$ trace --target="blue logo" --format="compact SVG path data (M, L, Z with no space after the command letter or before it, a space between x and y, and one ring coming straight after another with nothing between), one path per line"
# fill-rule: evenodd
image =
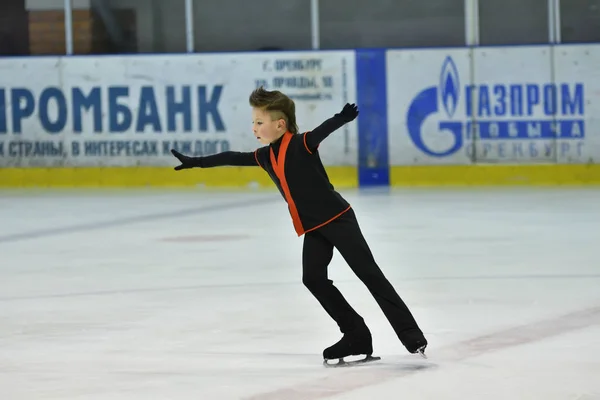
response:
M580 155L585 135L584 84L551 82L540 83L524 82L469 84L461 85L459 71L453 59L449 55L442 64L438 85L425 88L413 99L408 108L406 122L409 136L416 147L425 154L438 158L450 156L464 149L470 157L476 150L478 158L546 158L554 155L554 141L561 140L560 152L562 156ZM426 143L427 135L423 125L429 121L428 126L435 126L440 133L447 133L452 140L442 149L432 147ZM579 141L576 146L569 145L574 141Z

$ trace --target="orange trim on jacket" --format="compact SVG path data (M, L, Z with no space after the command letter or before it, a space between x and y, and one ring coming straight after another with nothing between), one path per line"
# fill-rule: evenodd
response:
M292 217L293 223L296 232L300 237L304 232L304 231L297 208L290 192L285 175L285 163L286 153L292 136L292 132L286 132L282 139L277 158L276 158L272 147L270 150L270 157L273 169L278 178L288 204L290 213Z
M308 131L303 134L303 142L305 147L308 152L308 153L312 155L313 153L309 148L306 141L307 134L309 133ZM318 144L316 149L320 148Z
M327 221L319 225L305 231L304 233L307 233L320 228L328 224L336 219L351 209L351 206L348 206L345 210L340 213Z

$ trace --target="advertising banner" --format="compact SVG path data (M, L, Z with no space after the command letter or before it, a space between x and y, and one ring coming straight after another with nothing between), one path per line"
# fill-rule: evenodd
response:
M594 56L587 54L588 62L580 62L583 50L531 46L527 47L417 50L413 51L394 50L387 53L388 85L388 112L390 139L390 165L474 164L521 164L567 162L586 163L600 156L597 123L592 116L599 95L598 72L592 68Z
M252 134L252 118L248 98L252 90L261 85L270 90L281 90L295 100L298 124L301 132L312 129L341 109L346 102L356 102L355 60L353 51L279 52L195 55L150 55L128 56L21 58L0 60L0 166L156 166L174 164L169 149L174 148L186 154L201 156L229 150L252 151L260 146ZM325 165L357 165L356 124L349 124L330 136L319 149Z

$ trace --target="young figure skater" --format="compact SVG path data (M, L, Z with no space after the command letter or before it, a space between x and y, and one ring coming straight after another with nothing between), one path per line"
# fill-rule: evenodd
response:
M242 152L228 151L204 157L188 157L172 149L172 154L182 163L173 169L206 168L221 166L257 166L263 168L269 175L287 203L294 228L298 236L304 235L302 258L303 283L337 324L343 335L340 341L322 351L325 364L328 360L339 359L341 364L347 356L367 355L364 360L379 359L371 357L373 351L371 334L363 319L348 303L328 277L328 266L333 256L334 247L338 250L358 278L364 283L379 305L401 342L410 353L419 353L425 358L424 351L428 343L408 308L379 268L363 236L354 212L350 205L334 188L330 182L318 152L319 144L337 129L354 120L359 114L356 104L346 104L342 110L311 131L299 134L295 113L295 104L289 97L279 91L267 91L261 87L253 91L249 97L252 114L254 135L263 146L252 152Z

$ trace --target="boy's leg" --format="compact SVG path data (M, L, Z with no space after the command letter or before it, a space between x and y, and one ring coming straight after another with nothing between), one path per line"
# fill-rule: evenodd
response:
M346 333L352 331L357 325L364 324L363 320L347 302L339 291L328 277L328 266L333 256L333 251L334 245L319 233L314 231L305 233L302 258L303 272L302 279L303 283L319 302L325 310L337 323L342 333Z
M409 352L414 353L421 347L427 344L422 332L407 306L384 275L376 263L369 247L363 236L353 210L351 209L337 219L319 229L323 235L335 246L351 268L372 294L399 338Z

